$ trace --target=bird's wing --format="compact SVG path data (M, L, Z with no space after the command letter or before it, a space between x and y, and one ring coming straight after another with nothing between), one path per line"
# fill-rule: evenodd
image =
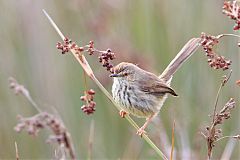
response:
M168 93L174 96L178 96L174 90L172 88L168 86L158 78L154 76L148 76L148 79L138 81L139 83L140 88L143 92L156 95L157 96L162 96L167 93Z

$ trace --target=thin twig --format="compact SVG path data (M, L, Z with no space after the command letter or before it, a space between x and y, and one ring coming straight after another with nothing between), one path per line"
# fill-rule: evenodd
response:
M222 89L223 86L227 83L231 76L232 72L232 70L230 70L230 72L228 76L224 78L224 81L223 79L219 87L216 97L214 107L213 116L212 114L213 118L212 121L214 125L214 120L216 112L218 102L220 93Z
M221 83L221 85L219 87L215 100L214 109L212 117L212 121L213 123L211 124L214 124L214 120L216 112L218 102L219 98L220 92L223 86L223 83Z
M15 150L16 156L16 160L19 160L19 155L17 143L15 140Z
M41 110L35 102L30 95L30 94L27 96L26 97L28 100L39 113L42 112Z
M226 138L231 138L236 139L236 136L224 136L220 138L215 141L216 142L217 142Z
M86 73L85 72L83 68L84 75L83 73L83 76L84 80L85 90L88 90L88 86Z
M22 85L17 82L17 80L12 77L9 78L10 88L14 89L16 94L21 93L24 97L28 98L27 99L32 105L39 113L42 112L41 110L32 98L28 90Z
M240 38L240 36L235 34L221 34L215 37L219 38L218 39L226 36L230 36Z

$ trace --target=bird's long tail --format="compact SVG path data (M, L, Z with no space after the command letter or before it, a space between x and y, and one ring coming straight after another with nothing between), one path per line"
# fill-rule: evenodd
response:
M200 40L202 40L199 38L193 38L187 42L181 50L176 56L170 63L159 77L160 78L166 82L170 83L169 84L169 86L173 75L187 59L198 49Z

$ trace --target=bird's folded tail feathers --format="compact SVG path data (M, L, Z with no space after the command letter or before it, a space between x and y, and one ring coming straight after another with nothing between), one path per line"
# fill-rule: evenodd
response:
M199 45L199 42L202 40L199 38L193 38L187 42L181 50L170 63L167 67L159 77L161 79L165 81L170 83L170 79L171 79L173 75L187 59L198 49Z

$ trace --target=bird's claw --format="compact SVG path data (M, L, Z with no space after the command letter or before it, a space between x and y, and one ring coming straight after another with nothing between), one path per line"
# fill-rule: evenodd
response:
M140 127L136 133L138 135L142 137L144 133L145 134L146 134L146 130L145 132L144 128L141 127L141 129Z
M122 118L126 118L125 117L128 113L126 111L122 110L120 110L119 114Z

